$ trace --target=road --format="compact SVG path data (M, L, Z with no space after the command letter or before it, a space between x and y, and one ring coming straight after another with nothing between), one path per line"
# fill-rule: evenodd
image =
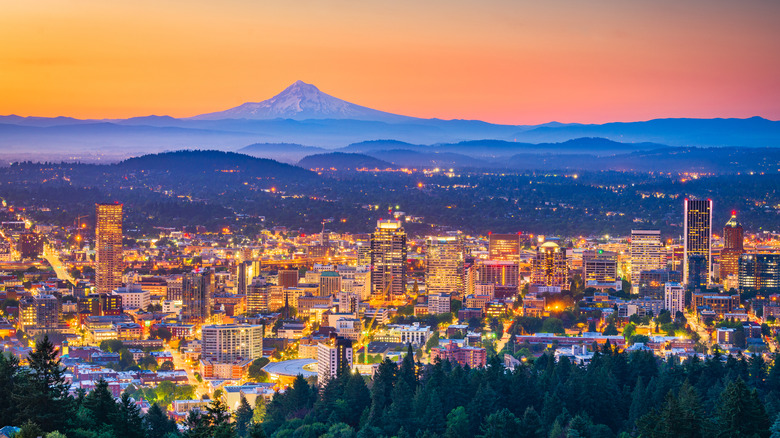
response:
M75 285L76 281L67 271L61 262L58 256L56 249L47 244L44 248L44 258L53 268L58 279L71 281L71 283Z
M193 369L190 366L184 359L183 355L177 350L172 349L169 344L165 344L165 350L171 354L173 358L174 368L178 370L184 370L187 374L189 382L195 389L195 398L200 399L204 394L208 394L205 383L198 382Z

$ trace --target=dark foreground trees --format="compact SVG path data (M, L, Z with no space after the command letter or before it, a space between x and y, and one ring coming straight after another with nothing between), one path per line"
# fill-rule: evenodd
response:
M780 436L780 363L777 358L766 362L758 357L713 357L703 361L695 358L681 361L674 357L664 362L647 353L619 353L607 346L586 366L544 355L510 372L495 358L486 369L467 369L445 362L423 367L409 355L399 364L389 361L381 362L371 380L345 370L318 389L301 377L269 403L241 401L236 412L230 413L221 401L212 402L204 411L189 414L183 434L156 404L144 416L127 393L116 399L105 382L99 382L93 392L71 395L52 345L44 338L31 356L29 367L22 367L12 358L0 355L0 394L14 394L10 397L0 397L0 418L6 424L23 426L24 436L42 436L56 431L69 438L174 438L183 435L187 438L336 437L513 437L528 438L561 437L613 438L640 437L659 438L747 437L772 438Z

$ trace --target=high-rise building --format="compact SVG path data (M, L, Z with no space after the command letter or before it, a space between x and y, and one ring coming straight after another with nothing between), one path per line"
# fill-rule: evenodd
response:
M247 293L247 288L252 279L259 274L260 263L258 261L246 260L237 263L237 284L238 294L243 295Z
M739 271L738 276L740 289L776 289L780 288L780 254L744 254L739 257Z
M264 277L255 277L248 286L246 295L247 311L248 314L253 315L269 311L269 290Z
M122 223L123 219L122 204L96 204L96 267L95 272L97 289L97 293L110 293L115 289L122 286L123 261L122 256Z
M228 324L226 325L203 325L202 330L202 355L203 359L221 363L232 363L238 361L255 359L261 357L263 352L263 325L237 324Z
M50 329L54 329L58 328L60 308L58 299L52 295L40 294L22 299L19 303L19 323L20 329L25 330L32 328L45 330Z
M518 260L521 246L520 234L497 234L489 233L489 258L492 260L505 260L514 261Z
M691 290L699 289L703 289L707 287L707 260L704 255L698 254L692 254L687 257L687 264L686 268L688 275L688 281L687 285Z
M324 386L330 379L338 377L339 373L344 372L349 372L353 364L353 354L352 341L341 337L332 336L328 341L319 343L317 347L317 362L318 384Z
M278 285L284 288L294 287L298 287L299 274L298 270L280 270L278 273L278 280L277 285Z
M520 275L519 266L517 261L506 261L480 260L477 267L478 274L474 283L475 294L479 284L486 285L493 285L492 289L496 298L502 299L510 297L517 293L520 283Z
M674 318L677 312L684 312L685 306L685 289L681 284L673 282L669 282L665 284L664 299L664 309L669 310Z
M319 283L319 296L328 296L337 294L341 289L341 278L338 272L334 271L324 271L320 274Z
M559 245L553 242L547 242L540 244L537 248L537 253L533 263L532 282L534 285L558 288L564 289L568 288L568 271L565 251L560 248Z
M583 252L582 259L583 279L586 283L592 281L599 283L613 283L617 281L617 275L618 255L616 252L600 250L588 250Z
M356 235L355 238L357 261L357 265L370 265L371 261L370 248L371 250L370 240L370 236L366 234L362 234L360 235Z
M639 280L643 271L647 271L665 269L664 249L662 244L659 230L632 230L630 244L630 261L631 277L633 293L638 293Z
M692 265L688 259L693 255L699 255L703 257L704 261L704 267L703 278L698 281L706 286L710 281L712 263L711 250L712 208L713 203L711 199L703 200L693 200L686 198L684 202L684 237L683 284L691 284L689 277L689 267ZM695 266L699 266L700 261L697 261Z
M724 245L720 255L720 279L725 284L731 280L738 278L740 256L744 253L743 240L743 228L736 218L736 212L732 212L730 220L725 224L723 233L724 239Z
M458 236L450 236L446 237L427 237L426 242L426 265L425 278L426 290L427 294L448 293L461 297L465 294L465 280L463 239Z
M182 281L182 318L184 322L193 323L206 323L212 314L212 310L214 291L214 272L209 270L184 274Z
M406 233L399 220L378 220L376 231L372 233L370 245L372 294L376 296L390 297L404 294L406 285L406 262L407 258L406 247Z

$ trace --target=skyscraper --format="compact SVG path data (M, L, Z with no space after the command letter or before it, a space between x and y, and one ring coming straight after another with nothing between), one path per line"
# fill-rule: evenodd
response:
M664 253L659 230L632 230L630 244L631 270L631 279L634 284L638 284L642 271L665 269Z
M564 289L568 288L568 272L565 252L555 242L546 242L538 246L536 256L533 263L532 283L539 286L554 287Z
M521 245L520 244L520 234L497 234L489 233L489 258L492 260L509 260L514 261L518 259Z
M186 273L182 280L182 299L183 303L182 312L182 318L185 322L192 323L205 323L211 316L214 291L214 276L211 270L205 271Z
M683 283L687 285L690 284L689 278L689 268L690 264L689 259L692 255L699 255L703 257L703 268L701 272L703 278L698 279L702 283L709 284L711 275L711 268L712 264L711 255L712 204L712 199L702 200L693 200L686 198L684 202L684 236ZM698 259L694 265L699 266L702 262Z
M406 277L406 234L399 220L378 220L375 232L371 234L370 250L371 266L371 276L372 294L386 297L394 295L400 295L405 293Z
M720 277L723 284L727 284L731 287L738 283L736 281L739 271L739 258L744 253L743 240L743 228L736 218L736 212L732 212L730 220L725 224L723 233L724 239L724 245L720 257Z
M586 283L592 281L599 283L613 283L617 281L617 275L618 255L616 252L600 250L587 250L583 252L583 263L583 279Z
M769 289L776 290L780 289L780 254L743 254L739 259L739 285L740 289Z
M122 273L123 269L122 262L122 223L123 217L122 204L96 204L96 284L98 293L109 293L122 285Z
M427 294L448 293L463 297L465 290L464 253L462 237L456 236L449 236L447 237L427 237L426 242L426 269L425 276L426 290Z

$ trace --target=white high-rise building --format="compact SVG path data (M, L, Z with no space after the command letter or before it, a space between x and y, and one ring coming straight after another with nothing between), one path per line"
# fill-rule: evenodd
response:
M657 270L665 268L665 264L663 246L661 241L660 230L632 230L631 234L630 249L630 263L632 287L632 293L636 294L639 293L640 276L643 271Z
M685 306L685 289L680 283L670 282L665 284L664 304L664 308L670 311L673 317L677 311L684 312Z
M351 369L353 362L353 352L351 340L338 337L334 337L325 342L318 344L317 349L317 361L318 385L325 385L327 381L338 376L340 366L347 370Z
M221 363L230 363L242 360L256 359L262 356L263 334L263 325L235 324L225 325L203 325L202 330L202 358Z

